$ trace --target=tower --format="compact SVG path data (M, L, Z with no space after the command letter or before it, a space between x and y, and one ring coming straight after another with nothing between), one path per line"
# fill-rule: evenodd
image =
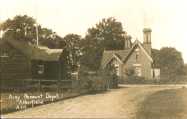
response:
M152 50L151 43L151 34L152 30L149 28L144 28L143 31L143 38L144 38L143 42L143 46L148 53L150 56L151 54L151 48Z

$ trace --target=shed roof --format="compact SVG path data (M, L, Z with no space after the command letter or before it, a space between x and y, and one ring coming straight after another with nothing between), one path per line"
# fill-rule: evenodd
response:
M4 40L0 41L0 44L4 43L2 42L6 42L8 43L16 49L17 49L21 52L26 56L32 60L36 60L49 61L58 61L63 51L63 49L50 49L47 47L42 46L38 46L28 43L24 41L19 41L21 42L14 40Z
M33 54L32 59L36 60L51 61L58 61L63 51L62 49L50 49L46 47L39 47L41 46L35 48L37 48Z

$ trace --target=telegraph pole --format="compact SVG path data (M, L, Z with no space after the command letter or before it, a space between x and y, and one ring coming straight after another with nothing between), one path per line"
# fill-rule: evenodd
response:
M1 27L2 24L0 20L0 37L1 39L3 35L3 31Z
M39 44L38 31L38 24L36 22L36 43L37 47Z
M36 20L36 25L35 23L36 31L36 44L38 47L39 43L39 38L38 27L37 16L38 18L37 9L38 11L37 7L38 8L37 4L37 0L35 0L35 6Z

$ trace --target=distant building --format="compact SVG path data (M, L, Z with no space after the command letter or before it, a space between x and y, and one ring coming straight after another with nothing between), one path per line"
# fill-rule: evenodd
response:
M115 67L116 71L116 74L120 77L124 78L128 78L127 75L128 70L132 70L134 71L134 75L138 76L143 77L146 79L154 79L159 78L160 74L160 70L153 67L153 59L151 55L151 48L152 50L151 43L151 34L152 30L148 28L144 28L146 29L143 29L143 32L144 40L142 44L139 40L135 40L133 44L131 41L131 37L127 35L125 38L124 49L122 50L105 50L103 53L102 61L101 63L101 67L102 69L106 69L110 67L111 66Z

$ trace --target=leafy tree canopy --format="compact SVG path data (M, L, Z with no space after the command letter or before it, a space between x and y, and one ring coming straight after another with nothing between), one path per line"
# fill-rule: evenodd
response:
M82 56L81 48L80 44L82 39L80 35L74 34L67 34L63 39L65 42L65 47L64 49L67 53L68 51L68 58L67 56L68 60L68 63L70 67L71 70L76 71L79 65L79 61L81 56Z
M170 47L165 47L161 49L160 52L160 66L161 66L166 70L168 70L173 71L177 73L181 72L182 68L183 70L184 63L183 61L182 54L174 48Z
M115 18L111 17L110 18L104 19L103 19L93 27L88 29L87 33L84 40L83 40L81 44L83 47L84 57L83 55L82 61L83 61L82 63L87 66L91 68L90 69L96 70L99 68L102 56L104 49L109 50L115 50L122 49L124 44L123 45L124 35L127 32L123 31L122 23L116 20Z
M63 38L66 43L67 47L76 48L80 48L81 46L81 41L82 39L80 35L74 34L68 34Z
M34 26L36 22L34 19L25 15L23 16L16 16L12 19L9 19L4 22L1 27L2 27L2 29L5 33L3 37L6 38L20 40L26 40L32 42L34 41L33 36L36 36L35 30L35 26Z
M164 75L171 76L171 77L177 74L181 74L179 73L183 72L184 63L183 61L182 54L174 48L170 47L164 47L159 50L153 49L152 52L153 57L154 61L154 65L155 67L159 67L161 69L161 73Z
M15 16L13 19L9 19L2 23L1 28L5 33L4 32L3 38L6 39L11 39L23 41L26 41L34 44L35 42L36 44L36 36L37 38L36 29L37 27L38 31L38 36L40 45L48 46L49 48L53 48L57 47L57 41L62 40L62 38L60 36L56 35L57 34L50 29L44 28L43 28L39 25L36 24L36 20L31 17L30 17L26 15L22 15L24 16L17 15L19 16Z

